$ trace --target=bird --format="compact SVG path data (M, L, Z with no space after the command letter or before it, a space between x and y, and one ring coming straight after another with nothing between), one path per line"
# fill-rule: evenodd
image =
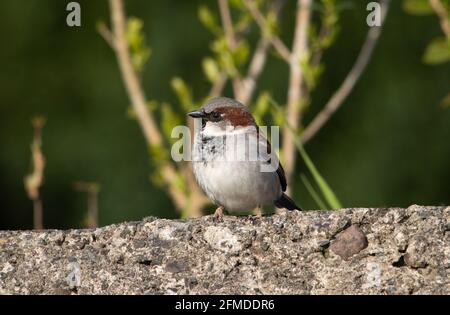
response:
M195 131L192 155L193 173L199 185L212 202L218 206L213 217L221 221L225 212L244 212L267 205L274 205L279 208L285 208L289 210L302 210L285 192L287 187L286 177L283 168L266 137L264 136L247 106L234 99L225 97L219 97L208 100L201 108L189 112L188 116L201 121Z

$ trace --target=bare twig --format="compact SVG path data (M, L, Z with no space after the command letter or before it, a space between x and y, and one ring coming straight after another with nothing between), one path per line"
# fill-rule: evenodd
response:
M291 57L291 53L289 50L280 38L271 32L270 34L266 31L268 27L267 22L263 15L258 8L254 1L250 0L245 0L244 3L249 11L253 18L260 28L263 34L263 36L267 36L272 45L278 53L286 62L290 62Z
M268 49L270 46L270 41L265 36L259 40L255 52L250 63L248 72L246 77L242 81L242 86L240 95L236 98L244 104L248 103L252 97L256 84L257 79L260 75L263 69L266 62Z
M34 131L34 138L31 146L33 170L31 174L27 175L24 180L25 188L29 197L33 202L33 217L34 229L37 230L43 229L43 209L39 191L43 183L44 178L45 158L42 152L42 129L45 124L45 118L39 116L32 118L32 124Z
M98 194L100 189L98 184L93 182L88 182L80 181L74 183L74 188L78 191L87 193L88 203L87 207L88 215L87 226L90 228L94 228L98 227Z
M371 27L368 32L364 43L354 65L341 85L326 104L324 107L304 130L301 135L301 142L304 144L311 140L342 104L346 98L350 93L359 79L366 67L371 57L382 30L382 26L378 27ZM381 25L383 25L389 6L390 0L382 0L381 3L382 10Z
M42 230L43 228L43 210L42 201L39 197L38 199L33 200L33 214L34 230Z
M233 24L231 16L230 9L228 5L228 0L218 0L220 15L221 15L222 25L224 29L225 37L230 48L233 52L237 47L237 41L233 26ZM241 81L238 75L232 81L233 89L235 97L239 96L241 92Z
M311 8L312 0L298 0L297 4L296 23L291 57L289 61L290 71L290 75L287 106L287 123L296 131L299 127L301 116L301 103L303 99L304 86L302 73L300 63L302 58L307 50L307 33L310 22L311 14ZM285 128L283 135L283 142L282 146L284 158L284 165L287 181L289 182L295 167L296 155L296 149L294 141L294 134Z
M247 104L251 99L253 95L256 85L257 80L261 74L263 70L266 63L268 50L269 50L271 42L266 36L262 36L259 40L252 58L250 62L249 68L246 77L242 81L241 92L238 99L244 104ZM272 12L276 15L277 19L284 4L284 1L274 1L271 7Z
M97 26L97 30L98 32L113 50L116 50L115 44L115 40L113 35L111 32L104 23L99 23Z
M219 9L221 17L222 23L227 41L229 46L232 50L236 49L237 45L237 43L234 30L233 28L233 24L230 11L228 4L228 0L218 0Z
M148 145L152 147L160 147L164 145L161 133L158 129L153 116L148 110L146 104L146 99L137 74L134 70L131 62L131 58L125 35L125 14L122 0L109 0L110 6L113 35L106 38L112 38L114 41L113 45L127 92L130 99L138 121L143 132ZM161 161L160 167L160 171L168 190L169 194L177 209L193 217L199 216L203 207L207 201L195 181L189 180L188 185L190 193L185 192L177 187L176 183L178 178L177 171L173 165L168 161ZM224 82L220 81L215 88L219 94L223 88Z
M159 147L163 145L162 135L158 129L152 114L147 108L146 103L146 99L137 74L134 70L132 64L129 50L125 35L125 26L126 28L125 14L122 0L109 0L113 33L115 51L125 86L129 96L139 124L143 132L145 138L149 146ZM186 197L183 192L176 188L174 184L177 176L175 168L168 161L163 161L161 168L161 172L168 187L169 193L177 208L182 209L186 203Z
M437 16L439 17L442 30L448 39L449 37L450 39L450 19L446 9L441 0L429 0L430 5L434 11Z
M126 22L123 4L122 0L110 0L111 17L113 33L115 40L116 54L125 85L129 96L132 101L132 105L136 113L138 121L144 133L144 135L148 143L157 146L162 144L162 137L157 127L152 113L148 111L146 104L146 99L143 91L140 86L139 78L133 68L125 34L126 26Z

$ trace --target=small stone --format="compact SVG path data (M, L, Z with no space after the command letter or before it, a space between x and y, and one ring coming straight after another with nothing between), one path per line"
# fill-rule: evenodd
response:
M213 248L220 251L231 254L237 254L243 249L243 245L236 235L233 234L229 228L225 227L226 228L215 226L209 226L206 230L203 236L207 243Z
M426 255L428 247L428 244L425 237L418 235L413 238L404 256L404 260L407 265L413 268L425 268L428 264L426 260Z
M341 257L342 259L347 260L352 256L358 253L369 245L366 236L358 226L353 225L348 228L342 232L337 235L335 240L331 243L330 247L331 251Z
M177 273L181 272L185 270L187 266L183 263L179 261L174 261L166 264L166 266L165 270L168 272L173 273Z
M127 228L125 228L121 231L120 236L121 238L125 238L132 233L131 232L128 228Z
M68 273L65 279L67 284L71 290L73 290L81 286L81 268L79 263L75 261L72 261L67 264L66 269Z
M142 248L146 246L146 241L141 239L137 239L133 241L133 244L135 249Z
M71 256L67 258L67 259L69 263L76 262L77 262L77 258L75 257Z
M403 253L406 249L408 245L408 239L404 232L399 232L395 234L394 239L395 242L399 251Z
M301 239L303 235L302 232L296 229L295 229L288 231L288 236L291 240L292 242L296 242L300 240Z

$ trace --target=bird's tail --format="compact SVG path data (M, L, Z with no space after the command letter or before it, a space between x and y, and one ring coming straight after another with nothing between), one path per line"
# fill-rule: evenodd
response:
M291 198L284 193L278 199L274 201L275 206L279 208L285 208L289 210L298 210L302 211L302 209L298 206L295 203Z

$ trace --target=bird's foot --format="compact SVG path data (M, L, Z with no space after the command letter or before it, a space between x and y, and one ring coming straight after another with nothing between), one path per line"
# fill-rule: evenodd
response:
M214 222L223 222L224 211L224 207L223 206L219 206L215 211L213 219Z
M253 210L253 214L258 218L261 218L263 214L262 207L259 206L257 207Z

